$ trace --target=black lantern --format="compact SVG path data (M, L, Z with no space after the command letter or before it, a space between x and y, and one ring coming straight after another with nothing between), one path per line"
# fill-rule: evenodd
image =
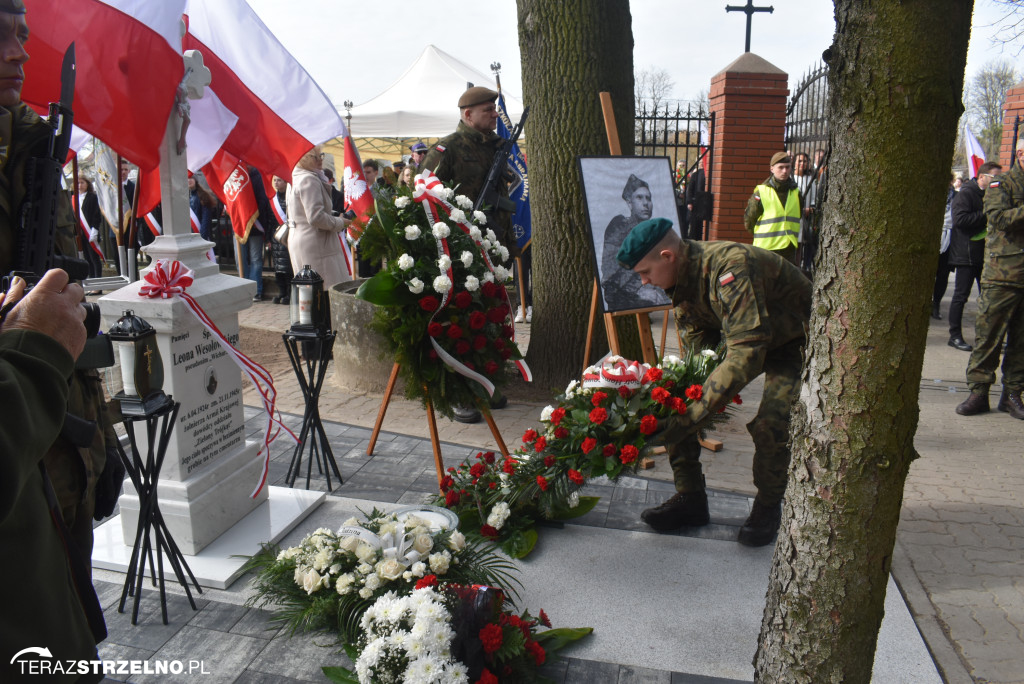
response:
M323 279L308 265L304 265L302 269L293 276L291 283L290 310L291 327L290 331L294 333L319 335L329 330L329 308L323 285Z
M108 335L117 350L121 367L123 389L113 397L120 402L123 415L146 416L158 411L170 403L170 399L162 390L164 375L163 363L156 341L156 330L142 318L135 316L133 311L127 310L109 331Z

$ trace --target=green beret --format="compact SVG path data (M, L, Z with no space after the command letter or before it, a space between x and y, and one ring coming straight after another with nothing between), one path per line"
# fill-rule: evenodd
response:
M664 218L653 218L641 222L633 227L622 243L616 257L622 267L631 270L656 246L673 227L672 221Z
M626 184L622 192L622 199L628 202L637 189L642 187L650 189L648 183L632 174L631 174L628 179Z
M485 87L475 86L469 88L463 93L458 102L459 109L461 109L497 100L498 92Z
M0 12L15 14L26 14L26 9L23 0L0 0Z

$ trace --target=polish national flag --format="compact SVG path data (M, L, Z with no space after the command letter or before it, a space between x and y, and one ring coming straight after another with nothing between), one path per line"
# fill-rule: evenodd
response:
M964 130L964 136L965 150L970 178L977 178L978 169L986 160L985 154L981 146L969 127L965 125Z
M43 107L59 98L61 65L65 51L72 41L76 43L76 87L73 105L75 124L105 141L120 154L147 170L157 166L160 158L160 147L179 83L184 73L181 49L180 22L187 0L63 0L59 4L49 0L25 0L32 36L27 48L32 58L25 64L25 83L21 98L28 104Z
M345 204L345 209L353 212L356 216L348 226L348 233L354 240L358 240L366 223L373 214L375 209L374 199L370 188L367 184L362 172L362 164L357 151L350 135L345 135L344 142L344 161L343 184Z
M258 168L266 174L290 180L292 169L304 153L316 144L348 133L344 123L330 100L302 67L279 42L244 0L187 0L188 29L184 41L184 48L200 50L212 76L211 87L225 107L238 116L238 121L223 144L224 151Z
M225 205L231 220L233 231L242 243L246 242L250 231L259 213L257 202L249 178L247 165L237 157L222 149L202 170L212 190Z

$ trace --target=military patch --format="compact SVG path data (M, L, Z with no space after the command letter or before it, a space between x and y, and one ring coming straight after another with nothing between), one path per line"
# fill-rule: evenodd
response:
M446 148L445 146L439 144L435 146L435 149L440 152L445 152Z
M992 179L989 184L988 188L998 188L1000 185L1000 181L996 179Z
M720 286L724 286L729 284L733 282L735 278L732 272L729 272L719 277L718 281Z

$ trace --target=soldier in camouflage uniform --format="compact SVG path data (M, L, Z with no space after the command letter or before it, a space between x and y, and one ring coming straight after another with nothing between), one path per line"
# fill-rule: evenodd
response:
M617 253L621 264L639 274L643 283L662 287L672 298L684 343L690 349L714 348L724 341L726 357L705 382L702 398L691 405L684 414L673 417L657 440L670 446L669 459L678 493L660 506L643 511L642 520L660 532L710 522L700 460L698 432L712 414L722 410L752 379L765 372L763 397L756 417L746 426L754 441L753 477L757 492L752 511L739 533L738 542L754 547L771 543L781 520L781 502L786 487L790 450L788 446L790 410L798 389L811 300L811 285L800 269L775 253L748 245L728 242L697 242L678 238L669 221L660 217L635 225Z
M439 141L427 154L417 169L430 169L442 182L454 184L456 192L475 202L482 191L486 177L503 139L495 133L498 116L495 102L498 96L498 92L482 87L471 87L459 98L460 121L455 132ZM498 207L483 207L487 220L486 226L494 232L499 242L509 250L510 258L519 255L518 246L512 229L511 210ZM453 411L456 422L475 423L481 420L481 413L473 407L455 407ZM508 184L515 178L507 166L498 188L499 200L508 200ZM496 393L491 400L491 408L502 408L507 405L507 397Z
M65 429L48 451L44 460L66 523L86 564L90 564L93 540L92 527L96 484L106 462L108 444L113 450L113 441L116 437L106 406L99 377L95 370L75 370L72 376L68 413L91 423L94 430L90 436L81 432L73 437ZM27 192L25 175L29 160L34 157L45 157L53 131L33 110L20 101L20 88L0 91L0 275L13 271L15 236L20 227L19 212ZM59 254L75 256L74 219L67 193L60 193L55 250ZM8 11L2 7L22 6L20 0L0 0L0 12ZM0 68L9 68L10 61Z
M1024 387L1024 265L1024 137L1017 141L1015 153L1017 162L1009 172L991 180L984 198L984 210L989 224L982 272L980 305L976 325L976 342L967 367L967 381L971 394L955 409L958 414L968 416L989 411L989 387L994 382L1004 335L1007 341L1002 366L1003 393L997 409L1024 421L1024 405L1021 396Z

